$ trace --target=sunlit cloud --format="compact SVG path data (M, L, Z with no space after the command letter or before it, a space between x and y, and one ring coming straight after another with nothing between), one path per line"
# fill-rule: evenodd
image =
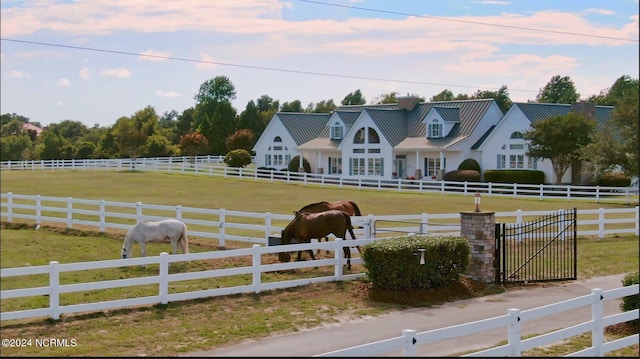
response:
M57 83L58 86L65 87L70 86L70 82L69 80L65 78L62 78L58 80Z
M171 98L179 97L181 96L180 93L176 92L168 91L156 90L155 92L157 96Z
M586 9L585 13L590 14L608 15L612 15L616 13L615 12L610 10L597 8Z
M155 61L159 62L169 60L166 58L171 56L171 53L166 51L162 51L152 50L150 49L145 51L140 54L142 56L138 56L138 60L141 61Z
M80 76L81 78L86 80L91 78L91 72L90 68L86 67L82 67L80 71Z
M29 78L32 76L27 72L25 71L11 70L7 72L7 76L10 78Z
M197 68L201 70L208 70L216 68L218 66L214 63L214 61L213 57L208 54L204 53L202 53L199 60L202 61L198 63Z
M124 68L116 68L112 69L109 69L101 70L100 73L101 76L110 77L122 78L126 78L131 76L131 72L128 69Z

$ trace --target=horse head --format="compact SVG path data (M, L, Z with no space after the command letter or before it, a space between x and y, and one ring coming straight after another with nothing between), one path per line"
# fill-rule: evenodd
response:
M124 247L123 246L121 254L123 259L126 259L128 254L126 248Z

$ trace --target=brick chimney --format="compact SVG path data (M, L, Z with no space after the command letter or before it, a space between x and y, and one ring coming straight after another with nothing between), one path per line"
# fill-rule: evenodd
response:
M420 98L416 96L406 95L408 96L399 96L397 97L398 101L398 109L403 110L412 111L418 102L419 102Z

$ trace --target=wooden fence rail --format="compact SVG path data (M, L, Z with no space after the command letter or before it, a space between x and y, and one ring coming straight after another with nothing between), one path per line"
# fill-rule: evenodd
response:
M598 288L592 289L591 294L523 311L513 307L504 315L468 323L418 333L411 329L403 330L401 336L316 355L317 357L374 356L400 350L403 356L417 356L417 348L426 346L430 343L454 338L458 338L499 328L507 328L507 344L463 355L465 357L486 357L519 356L526 350L555 343L580 334L590 332L592 336L592 344L589 348L575 352L568 356L602 356L611 351L638 344L639 334L632 335L610 342L604 341L604 328L611 325L638 319L640 314L638 309L608 316L604 316L604 302L630 295L638 295L639 284L604 291ZM580 324L522 340L521 329L523 323L589 305L591 306L591 318Z

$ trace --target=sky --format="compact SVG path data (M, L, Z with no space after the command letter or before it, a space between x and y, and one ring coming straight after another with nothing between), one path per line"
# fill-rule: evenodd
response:
M479 90L495 91L506 85L512 102L534 101L540 90L556 75L571 77L582 100L606 90L621 76L639 77L639 0L511 0L462 0L440 1L414 0L215 0L158 1L154 0L2 0L0 26L0 114L15 113L44 126L70 119L91 126L110 127L121 117L130 116L150 105L159 116L174 110L180 113L196 104L194 98L203 82L225 75L235 87L237 97L231 101L239 115L250 101L266 95L281 103L299 100L303 106L332 99L338 106L347 94L360 90L368 103L374 103L386 94L417 95L428 99L444 90L470 95Z

